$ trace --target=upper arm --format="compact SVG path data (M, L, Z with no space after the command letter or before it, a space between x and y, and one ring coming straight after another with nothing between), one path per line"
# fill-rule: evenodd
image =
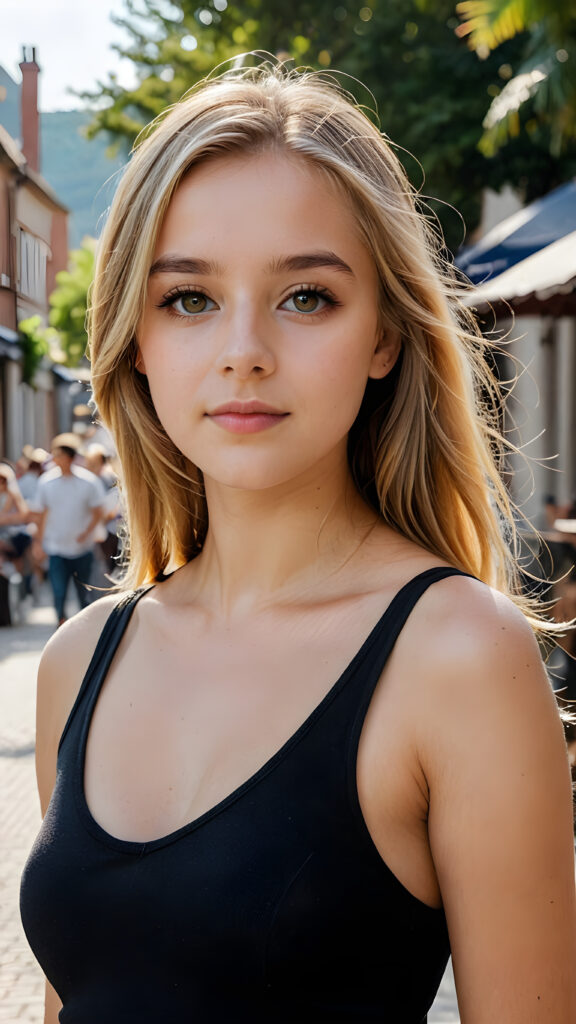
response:
M36 772L41 807L43 816L50 801L56 777L57 752L61 736L79 691L82 681L106 618L117 601L117 596L108 596L93 603L58 629L45 648L39 665L37 687L36 716Z
M28 505L22 494L18 490L17 494L13 495L15 507L15 510L21 514L21 515L26 516L29 510Z
M509 1024L572 1024L576 1018L576 913L571 782L561 722L536 643L521 614L500 596L466 580L469 600L452 609L451 626L436 633L428 651L429 679L420 748L430 794L429 837L449 927L462 1024L490 1024L499 1019Z

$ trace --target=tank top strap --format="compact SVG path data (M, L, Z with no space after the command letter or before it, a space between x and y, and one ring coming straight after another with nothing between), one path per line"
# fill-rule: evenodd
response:
M367 639L361 651L363 686L356 719L358 735L374 691L393 648L411 612L422 595L434 583L452 576L460 576L475 578L468 573L452 567L435 567L419 574L403 586L394 597Z
M89 694L95 699L99 692L111 663L129 622L138 601L152 588L154 584L150 584L126 593L113 608L105 623L100 635L73 706L60 739L59 751L80 706L87 698Z

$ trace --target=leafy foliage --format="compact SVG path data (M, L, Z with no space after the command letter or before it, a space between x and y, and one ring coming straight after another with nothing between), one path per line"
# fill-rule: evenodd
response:
M516 73L493 101L483 122L484 131L480 143L481 151L488 157L492 156L511 138L520 135L523 113L529 112L533 132L538 129L548 134L550 152L556 156L573 146L576 138L576 8L573 0L565 0L561 4L555 0L463 0L456 6L462 21L457 31L460 36L468 38L468 45L483 59L504 42L522 36L524 43L524 59Z
M124 90L112 75L83 97L96 111L88 133L109 132L126 153L143 127L219 64L255 48L318 69L335 66L343 75L343 83L368 109L377 107L380 126L394 141L414 186L437 198L429 204L431 217L439 217L449 249L456 249L464 239L464 222L470 232L477 224L481 213L481 195L486 186L498 190L507 182L524 190L527 201L557 185L576 170L576 145L551 154L553 126L545 113L536 115L525 103L519 111L514 131L495 127L491 145L485 139L482 152L478 147L486 111L492 99L502 96L507 103L506 84L523 72L527 57L525 35L516 35L480 60L457 33L460 27L453 0L367 0L351 6L348 0L294 0L288 5L282 0L176 0L124 0L126 15L113 18L131 38L128 45L114 49L132 61L138 78L134 89ZM516 0L520 5L543 3L547 0ZM550 93L547 101L550 106L557 101ZM489 7L498 0L480 0ZM503 159L492 158L498 149Z
M56 276L57 286L50 296L49 324L56 332L67 366L77 366L85 353L87 339L85 325L88 293L94 275L95 241L88 237L83 240L80 248L70 253L69 269L59 272Z
M463 21L456 33L461 36L469 36L469 46L477 52L489 52L504 42L514 37L525 29L528 21L534 17L534 8L538 9L544 4L528 0L462 0L456 7Z
M39 315L20 321L19 327L24 355L23 378L26 383L33 384L35 373L44 356L49 356L52 362L62 363L70 367L77 367L84 356L87 342L85 324L89 289L94 275L95 240L86 236L80 248L71 252L69 268L56 274L57 285L50 297L49 326L45 328Z
M43 327L41 317L37 315L23 320L19 324L20 341L23 352L22 379L24 383L34 387L34 377L45 356L50 355L54 361L59 361L55 349L53 332Z

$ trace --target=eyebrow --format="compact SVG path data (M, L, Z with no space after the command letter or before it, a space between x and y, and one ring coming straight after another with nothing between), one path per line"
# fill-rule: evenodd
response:
M283 257L271 261L267 269L270 274L276 274L287 272L302 271L324 267L333 269L354 277L354 273L349 265L336 254L330 251L320 251ZM187 257L175 254L169 254L160 258L153 263L149 272L150 277L163 273L179 273L204 276L222 276L223 270L221 265L205 259Z
M163 273L181 273L195 275L218 275L222 273L222 268L217 264L203 259L186 257L178 255L167 255L160 258L153 263L149 272L150 277L156 274Z
M344 273L353 277L355 276L350 266L336 254L330 251L319 251L315 252L284 257L273 261L268 268L271 273L279 273L287 271L296 271L327 267Z

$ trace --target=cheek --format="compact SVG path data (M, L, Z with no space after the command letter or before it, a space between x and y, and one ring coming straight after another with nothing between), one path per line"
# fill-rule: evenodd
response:
M370 319L365 331L346 332L342 338L334 339L324 361L323 372L327 390L349 405L359 404L364 394L372 364L373 356L377 344L375 324Z

